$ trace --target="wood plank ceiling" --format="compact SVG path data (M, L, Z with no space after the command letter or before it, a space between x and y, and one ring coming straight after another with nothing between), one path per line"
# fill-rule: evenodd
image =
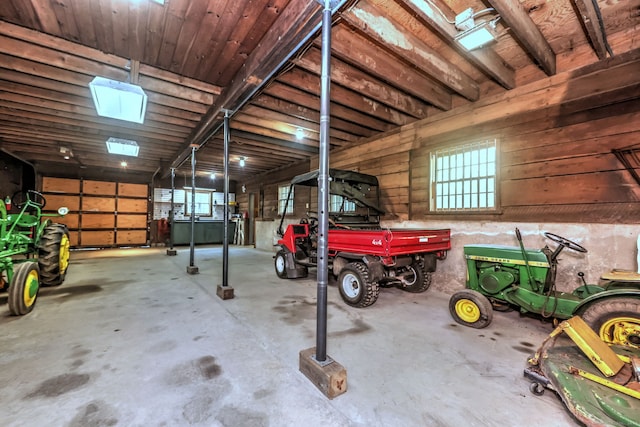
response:
M110 136L136 140L141 148L139 158L126 158L128 181L148 182L154 174L165 177L172 164L182 172L189 169L190 144L198 145L197 168L200 175L223 172L222 116L228 110L231 115L230 178L244 182L259 174L307 159L318 152L319 126L321 4L311 0L164 0L164 4L155 0L1 0L0 9L0 150L34 164L39 172L50 175L91 178L121 174L120 158L107 154L105 140ZM337 147L357 141L569 69L639 47L640 0L361 0L345 2L334 16L332 35L331 146ZM121 81L137 82L150 97L145 120L141 125L96 116L88 84L97 75ZM497 43L468 53L455 43L454 17L469 7L478 12L493 7L478 19L493 19L499 14ZM247 159L244 168L239 165L240 157Z

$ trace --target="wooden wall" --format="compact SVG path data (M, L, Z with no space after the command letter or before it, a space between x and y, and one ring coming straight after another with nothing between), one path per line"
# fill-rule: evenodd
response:
M332 168L350 169L378 176L383 196L382 204L388 213L385 220L445 220L601 223L637 223L640 209L640 186L611 151L640 143L640 50L634 50L583 68L563 73L420 121L351 147L332 151L330 163ZM490 138L498 140L499 148L497 193L499 209L489 214L437 214L429 212L429 155L433 149ZM269 182L284 182L299 173L317 168L317 157L308 164L302 163L289 170L284 170L262 177L259 182L248 183L246 188L263 192L265 211L261 218L273 218L272 207L277 201L277 186ZM640 172L640 165L636 164L636 171Z
M69 207L69 214L61 218L55 218L54 222L66 224L70 232L70 242L72 247L105 247L143 245L147 244L148 198L148 186L144 184L137 184L47 177L43 177L41 187L47 202L45 212L54 212L61 206Z

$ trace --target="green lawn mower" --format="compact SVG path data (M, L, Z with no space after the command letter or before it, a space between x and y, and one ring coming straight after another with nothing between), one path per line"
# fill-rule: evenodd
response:
M56 286L62 284L65 278L69 262L69 234L66 225L53 223L50 218L64 216L69 210L64 207L59 209L57 214L42 214L46 201L42 194L32 190L15 192L9 203L0 201L0 289L8 290L8 304L11 315L25 315L33 310L40 286ZM7 211L12 204L19 212L14 214Z
M578 315L607 343L640 348L640 274L628 271L615 270L602 276L601 284L586 284L583 272L577 273L583 283L571 293L556 291L556 274L559 255L565 248L582 253L588 252L585 248L570 240L552 233L544 233L545 237L557 243L556 249L552 250L547 246L539 250L525 250L520 232L516 227L515 233L520 247L497 245L464 245L464 254L467 266L466 289L451 295L449 306L450 312L457 323L475 328L484 328L492 322L493 310L504 311L516 308L522 313L534 313L546 318L564 320Z

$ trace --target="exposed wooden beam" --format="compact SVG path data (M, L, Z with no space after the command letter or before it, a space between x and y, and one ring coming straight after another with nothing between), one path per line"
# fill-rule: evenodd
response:
M366 97L377 101L390 107L417 118L424 118L427 114L427 105L421 101L416 99L377 79L373 78L368 74L355 68L336 58L333 57L331 67L331 80L335 83L355 91ZM311 48L303 57L292 61L300 67L319 76L321 73L321 53L319 49L315 48Z
M333 102L342 105L386 121L395 125L403 125L411 121L411 117L398 111L385 106L354 91L340 86L333 85L331 89L331 97ZM320 96L320 77L316 75L304 71L298 68L294 68L278 78L278 81L282 82L310 93L316 96Z
M503 20L509 25L510 31L545 72L548 76L556 74L556 61L555 54L536 24L535 24L519 1L505 0L489 0L489 2L498 13Z
M491 49L487 47L477 50L471 51L467 51L455 42L454 38L458 33L453 24L449 23L447 18L440 13L437 9L432 6L431 0L397 0L429 26L445 40L449 42L458 52L474 64L488 76L492 78L507 89L513 89L515 86L515 71ZM449 13L452 20L456 14L445 4L439 0L438 7L444 13Z
M319 107L319 97L281 83L273 82L263 92L275 98L302 106L307 106L314 105ZM389 130L393 125L354 110L332 102L331 105L331 111L332 117L339 117L345 121L355 123L376 131L382 131Z
M606 37L600 24L600 22L596 8L592 0L572 0L579 12L580 18L584 25L587 37L591 43L598 58L602 59L606 58L607 53L606 42Z
M408 31L390 17L386 16L371 4L361 2L341 15L347 22L365 34L383 45L400 57L404 58L448 88L471 101L477 100L479 96L479 88L475 81L468 76L460 69L443 58L426 44Z
M322 16L320 3L298 0L291 2L277 19L258 47L254 49L242 68L217 99L205 115L199 126L192 132L183 148L177 152L171 167L178 167L190 154L187 149L190 144L197 144L201 145L206 143L210 133L221 126L222 120L219 116L224 109L233 111L237 109L262 85L265 80L270 78L304 41L319 28Z
M388 81L392 85L425 101L443 110L450 110L452 105L451 94L443 87L414 68L399 60L396 56L380 50L378 45L368 40L363 36L346 26L338 25L332 29L332 54L342 60L355 66L363 64L376 64L372 67L368 67L366 71L380 79Z
M295 119L305 120L315 123L319 123L319 111L302 105L298 105L291 101L285 101L270 96L266 94L262 94L252 100L252 105L284 114ZM374 132L363 126L343 120L337 117L332 114L331 119L331 127L359 137L371 136Z

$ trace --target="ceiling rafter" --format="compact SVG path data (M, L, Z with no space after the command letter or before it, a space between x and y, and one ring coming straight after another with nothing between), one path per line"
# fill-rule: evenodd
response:
M440 11L432 6L431 2L437 0L397 0L414 13L451 45L462 55L490 77L507 89L513 89L515 86L515 74L512 68L490 48L486 47L482 49L471 51L467 51L456 43L454 38L458 33L453 24L450 23L445 16L441 15ZM453 18L455 14L444 2L438 1L439 9L443 12L448 11Z
M504 0L489 0L489 2L498 13L503 20L508 24L509 30L546 73L548 75L556 75L556 59L553 50L539 29L531 19L522 5L518 1Z

